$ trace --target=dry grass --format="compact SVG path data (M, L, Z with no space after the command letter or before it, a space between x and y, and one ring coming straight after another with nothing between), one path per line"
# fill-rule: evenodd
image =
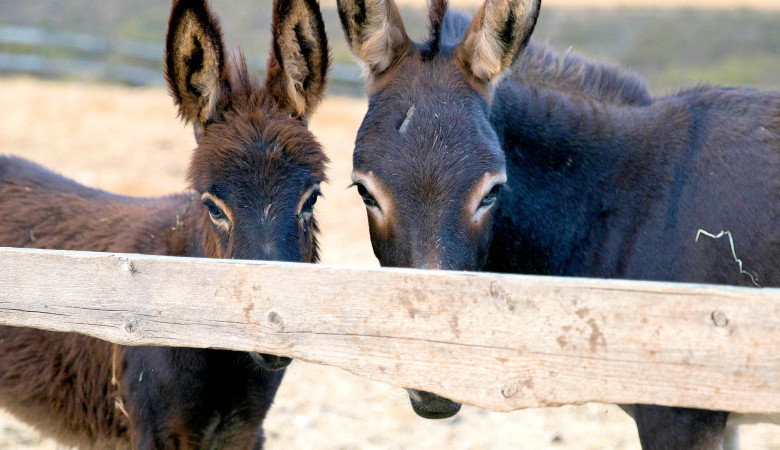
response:
M503 448L526 449L639 449L634 423L615 406L597 404L521 411L507 414L485 412L467 406L457 417L441 421L429 421L415 416L402 389L358 378L338 369L296 362L290 368L266 423L269 449L315 448L322 449L390 449L425 448L480 449ZM131 195L158 195L184 189L184 172L194 141L190 130L175 119L175 111L164 90L140 89L0 78L0 95L8 112L0 124L0 152L25 156L89 185ZM356 193L345 189L349 181L354 136L365 110L365 100L331 98L321 107L311 126L333 161L330 168L331 183L324 187L325 198L315 207L323 229L324 263L363 266L377 266L370 250L364 209ZM55 449L53 442L40 439L34 432L0 412L0 449ZM780 449L780 428L763 425L742 427L743 449Z
M714 9L751 8L765 10L776 10L780 9L780 3L775 0L544 0L545 7L560 7L564 8L575 7L593 7L604 8L627 7L638 8L642 7L651 8L681 8Z
M774 0L544 0L543 4L545 8L601 8L608 9L620 7L645 8L681 8L714 9L751 8L763 10L780 10L780 1ZM476 8L482 4L484 0L450 0L450 4L461 7L470 8ZM424 4L423 0L396 0L397 4L408 5L420 5Z
M729 231L721 231L716 235L699 228L695 238L695 242L698 242L700 235L704 235L713 239L719 239L725 236L727 237L730 244L731 251L733 258L738 265L739 272L748 276L752 282L757 288L762 286L757 282L758 276L743 269L743 261L736 255L733 237L732 233Z

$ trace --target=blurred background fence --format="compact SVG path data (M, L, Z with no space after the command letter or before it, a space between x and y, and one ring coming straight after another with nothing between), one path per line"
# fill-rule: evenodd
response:
M1 26L0 31L0 72L11 73L27 73L45 77L73 77L84 79L112 81L135 86L164 86L162 71L163 45L159 43L150 43L61 31L53 31L27 26ZM360 92L363 84L359 71L354 65L334 64L331 68L331 84L341 91ZM262 57L253 54L247 56L250 67L261 73L265 72L266 60Z
M534 39L550 43L560 53L571 49L597 61L615 63L644 77L655 94L703 83L749 86L766 89L780 89L780 8L758 9L712 9L666 8L668 2L660 2L658 8L543 8ZM164 85L161 71L162 47L170 4L154 0L107 0L97 3L87 0L76 0L63 9L61 3L42 0L27 0L21 8L17 2L0 1L0 72L33 74L48 77L88 79L136 85ZM224 24L226 42L236 50L240 44L251 66L262 72L268 48L271 0L244 2L213 0L212 4ZM359 72L346 47L339 24L334 2L321 3L334 59L332 93L361 95L363 91ZM407 29L416 40L425 38L424 1L401 0L401 7ZM474 10L479 1L460 2L458 9Z

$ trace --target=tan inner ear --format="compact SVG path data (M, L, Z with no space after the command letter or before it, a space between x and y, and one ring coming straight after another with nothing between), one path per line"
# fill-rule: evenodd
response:
M306 115L308 108L305 89L303 85L304 81L310 74L310 62L316 67L323 58L317 45L312 46L310 55L311 61L307 61L301 51L301 46L295 31L297 25L305 40L312 43L316 43L316 24L312 23L311 17L305 7L299 7L289 16L278 41L285 75L285 87L287 95L292 102L297 115L301 117Z
M458 50L459 58L463 59L472 75L484 83L488 83L495 80L512 62L515 56L519 51L524 37L533 25L532 21L535 16L535 0L487 0L475 16ZM512 27L512 35L509 48L504 48L499 35L509 20L510 12L514 15L514 23Z
M360 27L354 23L349 24L351 37L353 35L352 50L358 58L364 78L368 79L370 74L383 72L391 65L396 57L404 51L403 47L410 44L398 8L393 0L365 0L365 6L367 21ZM347 7L350 17L356 13L357 7L351 2Z
M392 28L384 12L372 15L375 19L368 23L363 31L363 40L358 51L358 57L367 64L362 68L365 76L367 76L369 71L376 73L381 72L388 68L392 62L393 54L392 50L394 37ZM374 2L368 1L366 7L378 9L384 6L379 2ZM377 20L380 15L384 20Z
M467 67L474 76L481 81L487 83L497 74L501 71L501 64L498 55L500 51L497 40L492 39L489 31L485 26L486 22L485 15L489 4L485 3L475 16L468 30L461 46L463 56L467 63Z
M224 213L228 220L215 220L209 213L209 217L214 224L221 229L226 232L230 232L231 227L234 222L232 212L230 208L221 200L217 197L210 193L207 192L202 195L201 200L210 200Z
M220 75L219 56L221 49L215 47L208 34L197 19L195 13L187 10L182 19L175 48L177 53L175 60L177 77L176 82L183 97L182 102L182 108L186 115L188 120L203 123L213 120L216 116L220 93ZM191 74L190 82L201 92L199 96L190 92L187 82L187 74L190 69L187 64L193 57L197 50L196 42L200 44L203 52L202 68L198 71Z

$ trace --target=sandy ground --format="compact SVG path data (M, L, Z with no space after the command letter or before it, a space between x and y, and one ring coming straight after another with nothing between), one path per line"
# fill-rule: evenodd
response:
M456 417L438 422L418 418L413 412L403 389L362 379L338 369L298 362L292 363L265 425L268 449L398 449L431 448L472 449L639 449L633 421L615 406L598 404L520 411L507 414L486 412L467 406ZM0 97L7 112L0 124L0 153L24 156L88 185L130 195L160 195L185 189L184 173L194 141L191 130L175 119L176 111L164 91L43 81L21 78L0 78ZM330 98L324 103L310 125L332 160L329 173L331 182L323 188L325 198L315 208L322 227L323 262L337 265L378 266L370 248L363 206L356 193L345 188L349 182L354 135L365 111L365 99ZM0 411L0 449L51 449L57 446ZM780 449L780 427L765 425L742 426L742 449Z

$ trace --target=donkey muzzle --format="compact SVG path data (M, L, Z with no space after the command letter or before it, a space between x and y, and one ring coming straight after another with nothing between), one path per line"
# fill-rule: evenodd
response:
M461 404L444 398L434 394L423 391L412 389L406 389L409 394L411 403L414 411L418 416L428 419L444 419L454 416L461 409Z
M287 367L292 362L292 358L266 354L256 353L252 352L254 353L250 353L255 362L259 365L264 369L270 371L275 371L283 369Z

